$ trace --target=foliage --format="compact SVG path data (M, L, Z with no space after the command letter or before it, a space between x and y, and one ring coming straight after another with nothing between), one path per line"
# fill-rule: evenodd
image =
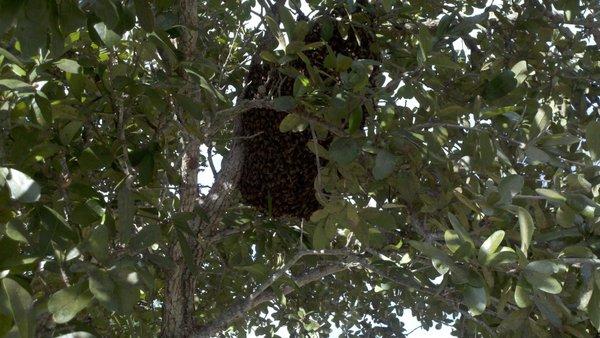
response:
M315 18L341 4L351 19L326 21L321 30L322 44L303 45L307 23L297 15L300 2L293 0L275 12L262 1L212 0L198 2L199 27L187 27L179 21L178 4L171 0L0 0L0 335L27 337L81 332L97 336L154 336L159 333L163 304L173 262L167 248L179 242L186 265L198 275L194 317L201 329L220 321L224 335L243 336L250 328L271 337L280 325L303 335L329 334L334 325L350 335L403 337L406 332L398 316L407 308L428 328L444 322L460 337L475 333L482 336L593 337L600 331L600 93L599 6L597 1L424 1L307 1ZM205 211L183 212L180 201L182 139L194 138L222 156L231 151L233 116L249 102L238 101L251 57L275 64L283 74L296 76L293 97L268 97L276 109L294 111L279 128L287 132L310 127L317 135L336 134L328 150L311 141L307 146L325 161L314 184L323 206L307 220L272 219L238 203L221 215L219 231L209 238L198 237L209 249L201 262L195 262L189 239L197 236L188 225ZM346 32L361 24L364 12L375 17L373 51L382 55L381 61L354 59L352 55L325 55L326 72L312 67L303 52L312 49L327 51L327 37L334 25ZM199 32L195 58L189 61L177 46L186 29ZM308 64L309 74L300 74L289 65L299 59ZM261 37L267 31L278 39L276 45L263 48ZM241 299L247 306L239 316L227 319L227 309L236 309ZM192 97L181 94L180 88L191 83L198 88ZM207 153L196 159L203 170L211 170ZM258 28L247 28L245 22L260 13ZM368 86L372 69L378 70L377 86ZM364 116L365 129L356 127ZM326 80L331 73L341 81Z

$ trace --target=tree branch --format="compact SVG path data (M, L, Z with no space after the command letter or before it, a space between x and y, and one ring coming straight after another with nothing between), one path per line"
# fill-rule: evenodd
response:
M220 242L226 238L237 234L242 233L252 228L255 225L252 223L248 223L239 227L235 228L226 229L214 234L208 239L207 240L210 244L214 244Z
M213 337L217 333L225 328L235 321L241 318L248 312L260 305L270 301L276 299L278 294L286 295L297 289L291 286L286 286L278 293L271 291L266 291L252 299L249 298L233 306L220 315L219 317L208 324L197 328L197 330L190 336L195 338L206 337ZM292 279L298 287L302 287L312 282L320 280L325 277L347 269L347 264L337 264L327 265L309 270L301 275Z

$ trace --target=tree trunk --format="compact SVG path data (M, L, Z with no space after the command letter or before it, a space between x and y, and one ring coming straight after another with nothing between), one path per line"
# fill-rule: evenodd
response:
M179 242L174 242L169 251L170 256L175 265L172 270L165 274L170 277L166 286L161 333L161 337L183 337L188 335L194 324L193 320L194 304L195 276L185 263ZM184 145L184 152L180 166L182 181L179 189L180 199L180 212L192 212L197 202L198 196L198 176L200 143L195 137L185 134L182 138ZM178 5L179 9L179 21L184 27L178 40L178 48L183 54L185 61L192 61L196 50L198 18L196 0L180 0ZM181 95L192 97L196 86L189 83L179 90ZM184 112L180 110L178 116L184 116ZM186 75L182 74L186 80L190 80ZM195 243L191 242L187 243L193 247Z
M204 217L197 216L189 224L191 230L196 234L196 238L188 238L188 245L194 252L194 263L196 267L200 266L206 251L206 240L214 232L224 213L232 202L231 195L237 186L241 173L241 162L243 151L243 143L234 140L229 153L223 160L222 168L208 194L200 204L198 190L199 150L201 143L197 138L191 135L186 135L183 139L185 152L180 166L183 179L179 189L181 201L180 212L193 212L198 203L204 213ZM174 243L170 249L169 254L175 265L172 270L165 272L169 279L166 286L161 333L161 337L184 337L190 335L195 325L194 320L194 297L195 293L196 273L184 259L179 243ZM186 28L179 40L179 49L183 52L185 60L190 61L194 60L196 49L198 18L197 20L197 4L195 0L179 0L180 21ZM189 85L181 89L180 94L194 98L197 86ZM238 113L233 121L235 129L240 128L241 120ZM180 116L184 116L184 112L180 111Z

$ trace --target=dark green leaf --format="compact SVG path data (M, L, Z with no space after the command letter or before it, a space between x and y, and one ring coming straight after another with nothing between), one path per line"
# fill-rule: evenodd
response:
M93 9L97 16L104 22L105 26L111 29L115 28L119 20L119 14L116 5L110 0L94 0L93 3Z
M515 77L515 72L507 70L501 73L492 79L486 86L483 92L483 97L487 100L495 100L504 97L514 89L515 89L518 83Z
M380 180L385 178L391 174L394 170L396 165L396 157L392 154L385 150L379 150L376 157L375 162L373 169L373 175L376 180Z
M70 121L66 126L61 129L60 134L60 139L62 144L65 145L69 145L73 139L77 134L81 132L82 127L82 123L79 121Z
M135 10L141 26L145 31L150 32L154 31L154 15L151 8L151 4L146 0L134 0Z
M522 176L518 175L510 175L503 178L498 185L498 189L504 201L511 201L514 196L521 192L524 184L524 180Z
M293 97L289 96L282 96L277 98L273 101L273 105L276 110L281 111L289 111L296 107L296 101Z
M342 137L334 139L329 148L329 153L331 158L336 162L341 165L345 165L350 163L357 158L360 153L360 149L359 145L357 141L351 138L347 137Z
M596 160L600 159L600 121L592 121L588 123L585 130L587 147L590 153L593 160Z

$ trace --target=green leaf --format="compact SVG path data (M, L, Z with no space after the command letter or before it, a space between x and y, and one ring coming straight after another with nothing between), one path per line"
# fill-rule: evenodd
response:
M5 293L8 299L8 303L10 307L11 314L15 322L21 337L26 338L34 337L35 327L35 316L33 308L33 299L27 290L23 288L20 284L13 280L5 277L2 281L2 285Z
M48 310L53 316L54 321L59 324L68 322L76 316L79 312L87 307L91 302L93 298L92 294L85 283L78 283L80 284L73 285L63 289L53 294L48 301Z
M88 238L90 251L94 256L97 260L102 261L106 260L108 256L109 250L108 244L109 238L108 230L106 226L102 224L99 224L92 228L89 239Z
M43 92L37 92L34 97L35 97L35 101L33 103L33 107L36 118L39 124L43 126L48 126L53 123L53 116L51 104L49 100Z
M529 311L525 309L519 309L515 311L512 311L503 319L501 323L498 327L498 332L502 334L508 331L515 331L519 330L526 321L529 315Z
M525 268L525 270L534 271L548 275L557 273L562 270L566 271L566 267L562 264L549 260L541 260L529 262Z
M295 108L296 106L296 100L291 96L280 96L273 100L273 106L275 110L280 111L289 111Z
M492 256L496 251L503 239L504 239L505 233L503 230L498 230L488 237L481 246L479 250L478 258L479 262L483 264L487 264L491 260Z
M89 289L93 295L95 299L97 299L102 306L111 311L118 311L118 300L114 298L116 297L115 290L115 284L105 271L96 271L91 273L88 280L89 284Z
M95 13L104 23L108 28L112 29L116 27L119 21L119 13L115 4L110 0L96 0L92 2L93 9Z
M566 202L566 197L565 197L559 193L553 190L549 189L538 188L536 191L539 195L544 197L549 200L557 202Z
M353 59L342 54L337 54L336 63L336 70L339 72L343 72L349 69L353 62Z
M71 228L65 219L57 212L53 209L45 205L39 209L40 220L53 235L58 235L67 239L75 241L77 240L77 235Z
M556 147L560 146L571 145L580 142L581 140L580 138L567 133L559 133L561 134L546 135L540 138L539 142L542 146L546 148L551 147Z
M383 0L382 3L383 7L386 12L389 12L392 8L392 7L396 2L396 0Z
M417 38L419 42L419 47L417 55L417 59L421 64L425 62L431 51L434 41L432 36L427 28L420 28Z
M577 245L573 245L565 248L560 252L559 257L576 258L595 258L595 256L591 249L585 246Z
M74 332L62 335L56 336L54 337L57 338L95 338L97 337L88 332L82 331L78 331Z
M149 247L155 243L160 241L161 234L160 227L157 225L150 224L145 226L133 237L131 246L132 250L136 251L140 251L148 247Z
M521 251L527 256L528 249L531 243L533 235L534 229L535 229L533 219L529 212L525 209L521 207L518 207L517 212L518 219L520 231L521 247Z
M513 113L517 111L522 108L515 106L507 106L503 107L491 107L486 109L482 111L482 116L487 117L493 117L510 113Z
M358 130L361 126L363 119L363 111L361 107L360 106L356 106L351 112L348 121L348 127L347 129L349 134L351 134Z
M14 79L0 79L0 88L4 87L10 90L19 91L32 91L35 89L31 85L20 80Z
M452 259L443 251L429 244L412 240L409 240L409 245L431 258L434 258L446 264L450 265L454 264L453 263Z
M600 332L600 286L596 285L599 283L594 283L596 284L593 288L593 292L589 302L587 306L587 311L589 319L593 326L596 328L597 332Z
M437 111L436 115L447 118L461 116L468 112L468 111L469 110L462 106L456 105L451 105L443 108Z
M450 222L453 228L456 232L461 240L464 242L468 243L473 247L474 247L474 243L468 232L463 226L459 220L455 215L448 211L447 215Z
M253 277L259 281L266 280L268 277L268 269L264 264L258 263L253 264L244 266L236 266L235 268L236 270L245 271L249 272Z
M326 234L326 232L323 226L321 225L317 225L313 234L313 241L312 239L313 246L315 250L319 250L327 248L329 245L329 239Z
M525 270L524 275L527 281L535 288L548 293L553 294L558 294L562 291L562 287L557 279L547 274L531 270Z
M560 314L561 309L558 308L557 304L551 301L552 300L544 295L537 294L533 299L536 306L544 318L553 326L558 328L562 327L561 312Z
M30 242L29 241L29 235L22 221L18 219L13 219L6 223L5 228L5 232L8 237L15 241L26 243Z
M587 124L585 131L587 148L590 153L592 160L596 161L600 159L600 121L594 120Z
M385 150L379 150L376 155L375 164L373 168L373 175L376 180L381 180L387 177L394 171L396 164L396 157L392 154Z
M64 127L60 130L60 132L59 137L62 144L66 146L70 144L73 139L77 134L81 132L83 124L79 121L71 121Z
M444 234L444 238L446 245L451 252L454 253L458 250L463 242L461 240L457 233L453 230L446 230Z
M527 290L523 281L519 280L519 281L516 286L514 291L514 295L515 303L521 308L525 308L531 305L532 303L531 299L529 295L530 291Z
M335 139L330 145L329 152L331 159L341 165L346 165L350 163L359 156L360 152L360 148L358 142L352 138L346 137L341 137Z
M515 72L507 70L501 73L492 79L485 87L483 93L483 97L487 100L495 100L501 98L505 96L515 89L518 83L515 77Z
M296 114L287 114L281 122L279 126L279 131L283 133L288 132L293 130L297 131L301 131L304 130L305 125L304 121L301 117Z
M4 56L6 59L24 69L26 67L25 66L21 61L21 60L7 50L3 48L0 47L0 55ZM0 36L2 31L2 30L0 27ZM0 16L0 21L2 21L2 20ZM2 25L0 22L0 26Z
M310 83L309 79L305 76L304 75L300 75L296 77L293 87L293 96L297 98L303 96L307 91L308 87Z
M15 169L5 168L0 167L0 175L6 183L10 191L10 195L11 199L26 203L33 203L38 201L41 193L41 189L38 183L37 183L27 175Z
M466 286L463 291L463 296L464 302L467 306L471 314L475 316L482 314L485 310L487 306L488 298L486 290L482 287L478 287Z
M279 63L279 59L278 58L273 52L269 51L262 51L260 54L261 58L266 61L277 64Z
M525 151L525 153L529 162L534 165L545 163L549 162L551 159L550 155L549 155L544 151L536 147L532 146L528 146Z
M134 3L136 14L139 20L140 25L145 31L150 32L154 31L154 15L151 8L151 4L146 0L134 0Z
M68 59L60 59L54 63L57 67L65 72L74 74L79 73L81 67L77 61Z
M515 64L511 69L511 71L515 74L515 78L517 82L518 85L522 84L526 78L527 76L527 63L524 59Z
M307 143L307 146L312 153L317 155L321 158L328 160L330 160L330 158L328 150L326 149L321 145L317 142L312 141Z
M187 113L198 121L202 121L204 118L202 111L202 106L192 98L187 96L176 94L175 98L177 102ZM152 109L154 108L149 108Z
M86 17L78 5L78 1L74 0L69 0L65 1L59 1L59 22L61 30L63 34L69 34L86 25Z
M516 252L512 249L507 247L503 247L500 251L495 253L490 256L486 262L486 265L494 267L504 264L511 264L516 262L518 258Z
M518 175L508 175L501 180L498 186L499 193L500 193L504 201L511 201L514 196L521 192L524 184L524 180L522 176Z
M100 22L101 23L96 23L93 27L95 31L98 36L107 47L112 47L119 43L121 36L109 28L104 23Z

